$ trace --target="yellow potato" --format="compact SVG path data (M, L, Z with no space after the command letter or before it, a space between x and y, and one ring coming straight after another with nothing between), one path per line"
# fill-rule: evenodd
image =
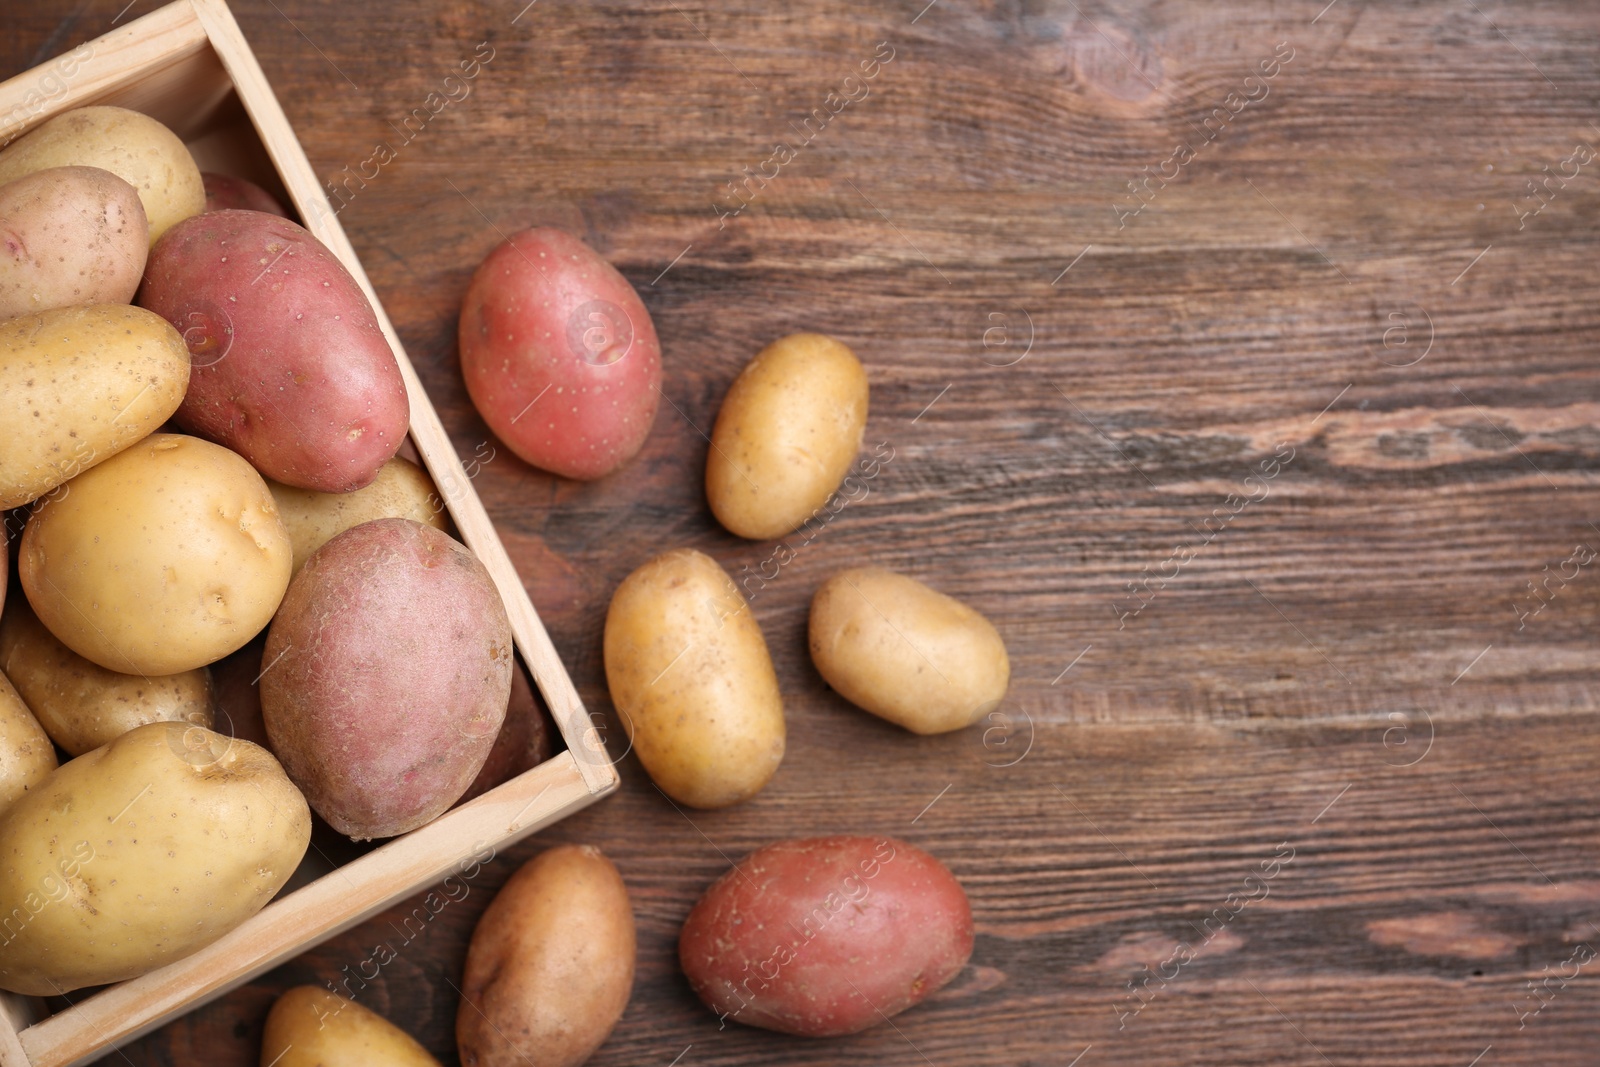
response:
M142 308L112 304L65 308L23 316L0 323L0 509L11 508L43 496L80 473L112 457L157 429L181 404L189 381L190 357L181 335L163 319Z
M137 190L147 218L151 245L173 224L204 211L205 195L199 170L183 142L161 123L138 112L111 106L90 106L69 111L52 118L0 151L0 185L41 170L66 166L94 166L117 175Z
M6 673L50 739L72 756L81 755L143 724L160 721L178 721L213 728L213 694L209 668L204 667L174 675L145 677L114 672L85 659L61 643L38 620L22 597L0 617L0 672Z
M795 530L824 505L841 484L859 450L868 412L868 383L864 369L850 348L822 334L804 333L787 336L767 346L745 367L725 397L713 430L706 468L706 496L716 517L730 532L752 539L776 538Z
M8 234L0 246L0 320L66 306L131 302L142 277L149 247L147 220L135 189L109 171L91 167L64 167L34 172L0 188L0 220Z
M473 933L466 958L455 1032L462 1067L579 1067L606 1039L625 1009L630 996L636 964L636 928L626 887L614 864L593 846L559 845L540 854L513 874L484 912Z
M380 1015L329 990L313 986L299 986L284 992L274 1004L267 1017L262 1038L261 1067L422 1067L439 1067L438 1061L412 1037Z
M296 575L312 553L339 533L370 520L389 517L408 518L447 532L442 504L427 473L411 461L396 457L383 464L373 482L350 493L328 493L288 486L266 479L293 545L293 570Z
M629 574L613 595L605 622L604 659L610 694L634 748L649 774L669 797L696 808L718 808L738 803L757 793L776 772L785 751L785 722L776 676L760 627L730 578L713 559L697 551L682 548L659 556Z
M224 935L262 908L289 879L309 845L310 809L269 752L251 743L176 723L152 723L63 765L0 816L0 901L12 910L0 917L0 989L32 995L49 995L134 977L186 956Z
M45 733L4 673L0 671L0 812L4 812L11 804L37 785L57 767L55 751Z
M830 578L817 590L809 613L809 642L813 662L824 679L845 699L878 716L918 734L940 733L967 727L995 709L1009 685L1009 661L1003 641L991 623L974 609L909 577L882 568L868 567L845 571Z
M245 644L269 622L288 586L292 556L289 538L263 479L240 456L218 445L183 435L156 434L68 482L65 492L38 505L25 529L18 558L21 585L41 622L70 649L103 667L126 674L171 675L214 662Z

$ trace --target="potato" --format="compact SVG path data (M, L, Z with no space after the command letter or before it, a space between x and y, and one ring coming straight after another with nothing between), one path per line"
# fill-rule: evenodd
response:
M811 657L820 674L841 696L869 712L921 735L962 729L990 714L1005 696L1009 682L1009 660L1004 643L992 624L976 610L907 576L879 567L862 567L835 574L816 591L810 608L809 639Z
M379 1064L389 1067L439 1067L438 1061L408 1034L378 1014L331 991L310 985L292 988L278 997L267 1017L262 1038L261 1067L366 1067Z
M753 614L726 573L712 558L689 548L661 554L630 574L613 594L604 627L604 660L611 697L639 759L658 786L673 800L699 808L720 808L738 803L757 793L776 772L785 751L785 727L781 697L769 653Z
M445 532L446 528L442 503L434 492L433 482L422 469L410 461L396 457L387 461L372 482L363 488L347 493L328 493L296 488L268 480L268 484L290 536L293 547L293 569L297 574L311 554L338 533L372 519L388 517L410 518Z
M626 887L614 864L593 846L561 845L545 851L521 867L498 892L478 922L469 944L456 1023L457 1045L463 1067L578 1067L599 1048L623 1013L631 993L636 961L636 930Z
M745 367L725 397L713 429L706 467L706 494L714 515L731 532L750 539L775 539L798 528L837 491L860 449L868 411L868 381L860 362L846 345L818 333L801 333L784 337L767 346Z
M269 752L199 727L164 722L144 725L60 767L0 816L0 899L12 910L0 922L9 940L0 956L0 989L41 996L132 978L183 957L223 936L262 908L287 881L307 849L311 828L309 809Z
M552 753L551 733L553 725L535 696L521 664L513 669L511 690L504 722L480 771L458 802L464 803L549 759Z
M289 220L258 212L229 210L200 215L175 226L152 250L138 302L176 325L188 344L194 368L186 398L174 418L179 427L235 449L267 477L288 485L327 492L348 492L370 483L406 436L410 411L401 371L364 293L342 263L312 235Z
M47 777L57 766L56 753L47 735L4 673L0 671L0 813Z
M50 119L0 151L0 185L45 169L69 166L96 167L115 174L137 190L147 221L151 245L172 225L203 210L205 195L198 167L180 139L162 124L141 113L113 106L91 106L65 112Z
M32 173L0 188L0 320L77 304L130 303L141 279L149 247L148 224L136 190L111 172L91 167L61 167Z
M318 814L341 833L357 840L395 836L427 823L456 802L479 772L501 727L508 703L514 654L508 616L488 572L469 550L438 530L402 517L370 521L339 534L314 553L294 580L268 632L260 684L261 709L272 747Z
M180 405L189 381L189 359L180 336L169 324L147 310L123 305L94 305L27 314L0 324L0 509L11 508L43 496L81 472L112 457L157 429Z
M243 178L208 172L201 173L205 196L204 212L232 209L252 210L287 218L289 213L274 196L262 187Z
M148 722L175 721L213 729L212 687L209 669L202 667L175 675L144 677L110 671L78 655L55 638L34 615L25 600L19 599L0 618L0 670L6 673L49 737L71 756L80 755Z
M458 329L461 366L471 400L493 432L527 463L565 477L590 481L611 472L639 451L654 421L661 384L660 348L653 324L637 294L620 273L576 237L555 228L520 231L493 250L476 271L464 299Z
M26 526L19 554L20 583L40 621L69 648L100 666L125 674L172 675L204 666L243 645L269 622L287 587L292 557L289 539L264 481L242 458L222 447L185 435L156 434L69 481L66 492L41 503Z
M706 891L684 922L679 941L680 962L693 990L719 1017L801 1036L828 1037L859 1032L922 1001L958 975L971 955L975 936L970 907L962 887L938 860L918 848L893 838L837 836L784 841L764 847L736 864Z

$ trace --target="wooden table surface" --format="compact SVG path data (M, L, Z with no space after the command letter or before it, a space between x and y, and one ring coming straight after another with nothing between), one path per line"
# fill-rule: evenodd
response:
M361 996L453 1065L457 982L472 924L515 865L554 841L598 843L624 872L640 926L633 1002L594 1064L698 1067L785 1064L1593 1065L1600 1032L1600 730L1600 561L1600 372L1600 189L1600 10L1585 2L1079 0L738 3L729 0L338 3L238 0L234 9L313 163L326 178L356 165L486 40L494 58L342 211L343 222L463 456L495 452L475 482L589 707L609 715L600 644L607 597L629 570L665 548L695 545L739 575L774 552L718 529L701 494L707 429L741 364L779 334L820 329L855 347L872 380L868 446L887 441L895 458L754 600L787 700L789 755L772 785L741 808L685 816L666 803L628 756L621 793L507 853L409 943L396 934L414 899L102 1061L142 1064L254 1064L267 1006L287 986L338 979L383 940L404 947ZM735 1025L721 1032L676 969L675 932L699 892L742 853L780 837L837 832L896 834L941 856L970 892L979 935L970 966L925 1006L849 1040L810 1042ZM641 456L600 484L568 483L526 467L493 441L464 394L453 337L469 273L503 234L537 222L572 227L628 275L654 316L665 354L665 403ZM826 689L804 650L809 594L835 569L871 562L905 570L979 607L1008 641L1014 682L1000 718L951 736L915 738L850 707ZM124 0L40 0L7 8L0 67L21 70L107 30ZM832 92L856 96L822 126ZM844 82L877 52L876 77Z

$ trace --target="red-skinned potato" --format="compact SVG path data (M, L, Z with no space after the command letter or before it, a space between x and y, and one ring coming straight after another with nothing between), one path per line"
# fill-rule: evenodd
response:
M202 172L206 212L233 209L251 210L287 218L288 212L271 193L253 182L233 176L207 172Z
M708 889L686 919L679 941L680 963L695 993L721 1018L802 1036L827 1037L859 1032L920 1002L954 978L969 959L975 939L970 907L962 887L936 858L902 841L884 837L835 836L778 842L747 856Z
M399 367L362 290L338 259L308 232L291 221L255 211L226 210L190 217L167 232L152 250L138 302L173 324L190 348L192 369L186 398L173 419L179 426L234 449L267 477L292 487L346 493L369 484L398 448L408 431L409 405Z
M493 250L476 271L465 297L459 323L460 357L467 390L486 423L519 457L536 467L573 479L592 480L609 473L637 453L654 422L661 382L660 350L653 324L637 294L623 276L579 239L559 229L541 228L519 232Z
M357 840L396 836L425 824L455 803L479 772L502 725L510 693L514 657L508 616L487 570L467 548L436 529L405 518L383 518L347 529L317 550L291 582L267 635L258 692L270 746L314 810L339 832Z

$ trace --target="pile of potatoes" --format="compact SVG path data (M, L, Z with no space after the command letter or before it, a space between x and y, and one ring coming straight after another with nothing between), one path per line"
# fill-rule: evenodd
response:
M201 175L179 139L145 115L93 106L55 117L0 153L0 498L20 577L0 624L0 910L0 988L45 995L131 977L192 952L237 926L281 889L308 846L312 813L355 840L401 835L550 754L500 599L483 565L452 536L428 475L399 455L410 419L404 381L364 293L336 258L262 190L234 177ZM720 1018L811 1037L855 1033L923 1000L959 974L973 950L972 913L962 886L936 858L892 837L822 837L776 842L749 855L707 890L681 929L678 958L693 990ZM485 422L517 456L566 478L603 478L641 449L661 397L661 348L643 303L618 271L569 233L538 228L512 235L478 267L463 304L458 333L464 381ZM614 591L604 625L604 668L613 703L646 771L672 802L707 810L745 802L771 781L785 755L784 701L762 631L734 580L707 554L681 547L644 562ZM636 954L633 914L620 873L597 849L564 845L538 855L510 878L482 917L467 954L456 1040L467 1067L583 1063L605 1039L629 1002ZM868 375L853 351L833 338L803 332L767 345L733 382L714 425L704 479L710 510L729 532L754 541L784 537L814 517L840 489L861 448L868 412ZM866 565L832 575L812 598L808 645L819 674L850 703L917 734L963 729L995 709L1010 683L1005 643L982 614L904 574ZM335 991L303 986L283 994L266 1024L263 1064L435 1063L401 1030Z
M0 153L0 510L7 510L0 601L0 989L45 996L139 976L215 941L263 907L290 879L310 843L313 813L355 840L401 835L549 755L549 739L515 657L507 612L484 565L455 538L429 476L402 456L411 414L400 367L361 288L335 256L262 190L238 178L202 175L179 137L143 113L89 106L51 118Z

